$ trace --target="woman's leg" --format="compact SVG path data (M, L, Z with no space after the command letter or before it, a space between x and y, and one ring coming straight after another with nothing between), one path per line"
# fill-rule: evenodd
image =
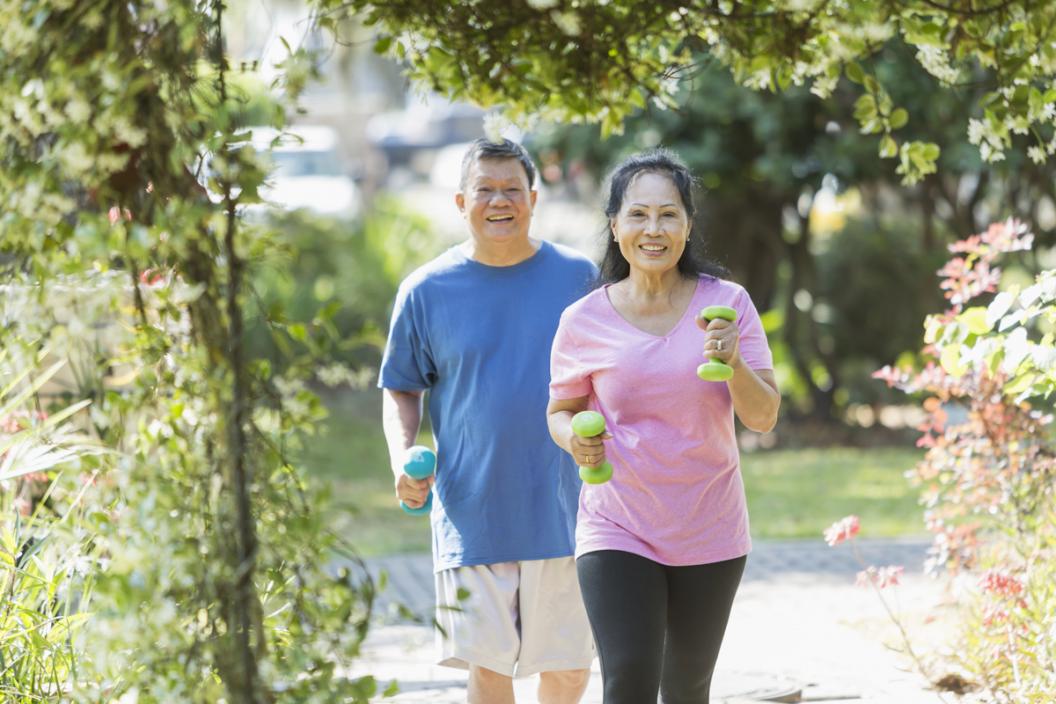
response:
M576 559L581 590L598 651L603 679L604 704L641 704L656 701L661 672L667 605L668 586L663 566L645 558L630 553L606 550L589 553Z
M708 704L711 680L733 602L746 562L745 556L731 560L710 564L667 568L668 587L667 639L665 643L661 692L663 704Z

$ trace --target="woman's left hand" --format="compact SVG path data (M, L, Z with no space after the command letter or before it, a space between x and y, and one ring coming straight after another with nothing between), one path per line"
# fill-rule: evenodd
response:
M715 319L708 321L697 316L696 324L705 331L704 356L716 361L720 361L732 366L739 360L739 329L736 323L722 319Z

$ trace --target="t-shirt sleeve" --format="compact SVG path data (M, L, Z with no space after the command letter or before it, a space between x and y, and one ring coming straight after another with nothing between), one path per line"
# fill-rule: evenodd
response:
M583 358L570 330L569 318L566 313L561 318L552 346L551 355L551 364L550 397L555 400L566 400L590 395L593 390L589 370L585 367Z
M764 370L773 369L772 355L760 317L747 291L741 289L736 306L739 311L738 325L740 330L740 353L748 367L754 370Z
M389 335L381 365L378 387L400 391L424 391L436 382L437 373L424 323L427 316L419 308L414 286L404 286L398 292L393 311Z

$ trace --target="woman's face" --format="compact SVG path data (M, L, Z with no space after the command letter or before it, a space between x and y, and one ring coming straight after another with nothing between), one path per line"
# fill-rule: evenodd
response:
M674 182L666 175L653 172L644 172L634 176L626 190L619 212L610 222L611 230L617 241L622 254L632 269L647 273L659 274L675 268L685 248L690 229L690 223L680 194Z

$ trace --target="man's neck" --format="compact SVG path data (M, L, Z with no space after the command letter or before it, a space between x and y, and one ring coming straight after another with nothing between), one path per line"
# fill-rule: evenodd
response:
M538 240L527 238L502 242L487 242L483 243L471 237L463 246L463 250L469 258L486 265L500 267L515 265L533 256L538 250L541 244Z

